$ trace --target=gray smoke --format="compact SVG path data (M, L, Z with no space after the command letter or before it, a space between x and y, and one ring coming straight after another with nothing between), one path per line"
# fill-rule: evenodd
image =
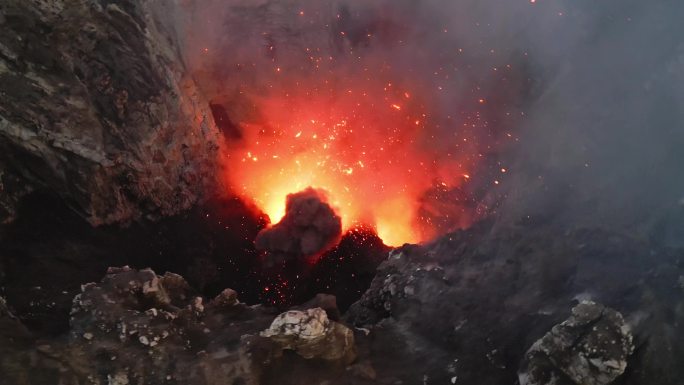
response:
M257 236L255 243L257 249L267 251L272 254L293 258L316 256L336 245L341 236L342 228L340 218L325 200L324 192L309 188L304 191L287 196L286 213L280 222L261 231Z
M539 217L569 225L589 225L618 226L637 231L650 231L675 211L681 220L684 194L684 154L681 150L684 142L684 25L681 21L684 10L684 3L676 1L627 1L583 2L564 2L563 15L556 18L556 24L527 37L531 43L528 53L538 63L536 76L542 79L542 88L530 106L528 116L520 127L521 143L507 154L512 170L506 183L509 198L501 211L503 218L512 220ZM540 0L539 6L549 9L553 6Z
M422 84L430 99L433 120L427 134L443 138L440 145L430 149L437 152L468 151L485 160L471 181L482 192L481 199L497 209L501 223L544 217L558 224L620 226L649 232L652 226L681 219L684 194L684 62L684 2L676 0L607 0L599 2L586 0L390 0L292 0L208 1L186 1L181 17L185 29L187 63L199 78L222 79L205 83L203 88L229 106L228 114L259 114L249 110L249 94L265 95L278 89L281 80L271 69L275 60L294 77L321 76L309 74L309 58L301 53L301 47L315 47L317 56L334 58L334 64L325 64L330 76L357 76L356 57L390 64L395 72ZM474 123L470 114L479 99L485 99L490 109L480 110ZM464 146L463 137L471 139Z

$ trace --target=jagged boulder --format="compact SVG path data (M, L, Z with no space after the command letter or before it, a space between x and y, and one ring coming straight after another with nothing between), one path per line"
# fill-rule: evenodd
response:
M573 308L571 317L555 327L529 348L519 372L520 385L606 385L613 381L625 371L628 358L634 350L633 339L630 329L619 312L596 303L585 301Z
M234 289L226 289L209 301L198 295L180 275L169 273L160 276L150 269L135 270L129 267L110 268L101 282L83 285L81 293L73 299L70 338L65 344L43 347L41 354L50 358L50 366L59 368L61 381L67 384L70 378L80 379L89 378L100 384L159 384L163 383L197 385L239 384L252 385L271 383L272 367L289 366L292 370L305 371L310 359L317 358L340 371L356 357L353 331L340 323L329 320L324 310L320 308L298 310L280 314L274 309L258 305L250 306L240 302ZM284 349L294 350L300 356L288 357L285 364ZM320 297L331 307L335 298ZM337 312L332 306L328 311Z
M337 322L329 320L325 311L320 307L303 311L295 310L280 314L265 331L261 332L260 335L269 339L274 342L282 349L290 349L306 359L319 358L329 361L337 361L347 364L352 362L356 357L353 332L345 326Z
M255 334L260 326L267 325L272 316L269 311L240 304L234 291L227 289L215 299L207 303L193 291L181 276L170 273L160 276L150 269L137 270L125 267L111 269L100 283L83 285L81 294L75 297L71 315L71 337L68 350L96 357L81 369L81 374L93 372L104 382L125 384L143 380L147 383L160 383L213 384L217 382L258 384L260 370L252 360L249 345L242 343L244 335ZM233 327L225 326L238 320L246 322Z

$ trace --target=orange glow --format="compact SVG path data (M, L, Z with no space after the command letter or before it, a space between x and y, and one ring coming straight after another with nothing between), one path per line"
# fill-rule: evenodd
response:
M496 163L498 146L516 145L520 138L510 132L525 115L521 106L530 84L526 64L528 57L496 52L488 46L472 46L449 29L453 36L439 33L447 28L416 25L411 7L388 7L357 2L348 16L331 3L313 0L294 2L245 2L241 5L193 7L185 35L188 66L192 80L200 85L200 93L191 93L189 100L203 94L208 101L227 110L220 129L226 142L220 144L222 186L263 210L274 224L284 216L286 196L310 187L326 191L330 202L341 217L344 231L360 225L373 228L386 244L393 246L424 241L470 224L493 211L488 205L500 195L512 170L498 172L505 165ZM501 178L498 188L492 178ZM209 55L201 50L209 46Z
M446 186L457 188L467 182L467 174L477 153L470 144L459 139L447 144L438 134L431 116L429 94L412 88L380 79L359 81L344 79L343 84L334 84L335 80L325 78L317 81L309 79L305 88L300 78L282 79L267 95L252 96L250 101L258 113L251 116L247 113L234 112L242 133L242 139L227 144L224 153L227 184L239 195L253 202L268 215L274 224L284 216L286 196L310 187L326 190L330 203L340 216L345 231L359 225L373 226L385 244L392 246L425 241L435 235L419 217L420 199L429 190ZM403 100L402 105L394 104L393 100Z

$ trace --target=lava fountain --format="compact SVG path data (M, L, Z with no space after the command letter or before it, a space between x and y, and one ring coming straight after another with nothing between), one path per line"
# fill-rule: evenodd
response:
M343 93L338 93L339 86L313 92L310 87L303 87L278 98L271 97L260 102L265 115L262 124L242 124L243 139L226 153L227 177L240 195L254 201L276 223L285 215L286 195L311 187L326 191L330 202L341 218L345 230L361 225L371 225L387 245L400 245L406 242L420 242L432 235L418 212L421 197L426 191L445 186L458 187L467 180L470 163L465 156L457 152L445 154L430 150L431 145L438 146L438 138L430 135L430 116L422 103L410 90L385 82L370 81L362 87L350 87Z
M236 194L258 206L275 224L284 217L287 196L311 188L325 192L328 202L341 219L343 232L361 226L373 228L387 245L422 242L442 233L470 225L477 215L470 185L501 137L495 130L506 125L504 120L519 114L510 97L519 88L508 56L487 55L464 56L452 37L441 28L419 30L426 26L412 22L412 10L408 5L384 7L358 2L351 8L326 1L267 1L256 7L240 1L227 8L211 2L196 10L188 34L193 74L216 107L214 117L228 138L222 151L225 184ZM482 75L474 59L491 66L498 71ZM420 44L427 35L431 44Z

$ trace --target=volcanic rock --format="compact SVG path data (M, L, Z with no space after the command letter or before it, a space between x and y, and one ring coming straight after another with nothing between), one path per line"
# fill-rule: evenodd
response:
M237 296L237 294L234 290L230 289L224 289L218 296L214 298L210 304L214 306L221 307L227 307L235 305L239 303Z
M127 267L110 268L101 282L85 284L74 299L71 314L71 330L66 340L56 339L36 345L28 332L0 300L0 355L1 385L42 383L83 384L186 384L191 385L300 383L302 374L310 370L309 361L316 361L329 377L332 372L346 374L345 366L355 358L354 336L350 329L327 318L325 311L319 308L290 312L279 315L272 309L261 306L248 306L239 302L234 290L226 289L211 301L204 301L179 275L168 273L160 277L149 269L138 270ZM293 375L274 375L284 364ZM283 349L294 349L298 355L290 356L283 353Z
M341 219L327 202L325 195L322 191L308 188L304 191L287 196L286 213L280 222L261 231L257 236L255 244L258 249L267 251L275 257L289 259L315 256L331 248L339 241L342 234Z
M543 226L494 230L483 223L423 246L407 245L393 251L379 268L369 290L337 322L339 311L332 296L320 295L290 312L241 303L233 290L226 289L210 301L203 299L180 275L127 268L112 268L100 282L83 285L81 294L74 299L69 337L36 340L16 318L1 317L6 332L0 333L0 384L45 383L83 384L89 377L96 383L173 383L195 385L226 383L297 385L304 383L336 385L349 384L463 384L492 385L517 383L520 373L553 373L567 384L603 384L624 371L613 383L623 385L679 385L684 374L680 360L684 353L684 300L679 281L684 272L681 250L662 249L639 238L602 229L567 231L562 238ZM635 351L626 359L631 345L624 325L630 325ZM577 342L567 342L568 336L577 336ZM574 313L568 321L568 309L574 307Z
M300 306L295 306L292 310L303 310L316 308L320 308L324 310L328 318L333 321L340 321L341 317L340 311L337 305L337 299L335 296L328 294L323 294L319 293L313 298Z
M30 333L13 314L9 309L4 298L0 297L0 357L4 356L5 351L3 350L10 348L27 344L32 341L32 337Z
M263 331L260 335L269 338L283 349L290 349L306 359L319 358L330 361L340 361L346 364L351 363L356 357L353 332L348 328L340 323L329 320L325 311L320 308L315 308L304 311L290 311L283 313L276 318L267 330Z
M69 350L96 357L92 363L81 370L86 373L94 371L105 381L160 383L171 381L192 384L211 384L221 378L230 383L236 381L248 384L258 384L259 371L252 360L249 347L244 336L258 331L259 325L266 325L272 316L266 312L238 304L236 297L230 302L229 288L220 298L205 305L203 299L195 294L180 276L168 273L160 278L150 269L140 270L125 268L110 268L102 283L84 285L81 294L75 298L72 312ZM250 323L226 327L237 319L251 319ZM227 350L225 346L234 346Z
M678 281L684 270L681 260L682 251L659 248L637 237L599 228L568 231L561 237L550 235L559 230L538 226L529 226L493 228L484 221L468 230L451 234L425 246L408 245L395 250L380 266L370 288L343 318L369 336L356 336L360 362L365 359L364 352L370 351L377 379L395 378L405 383L425 383L488 384L516 383L518 370L530 346L567 318L567 309L587 299L605 304L608 308L598 305L588 309L601 309L589 329L580 325L583 316L578 313L569 322L577 323L573 332L586 332L587 336L577 335L582 345L567 342L568 350L558 350L558 357L565 351L568 360L574 356L577 361L557 361L554 366L568 370L569 375L558 369L573 385L573 378L583 384L603 384L625 371L619 380L620 385L668 384L678 385L684 373L677 357L684 356L684 301ZM623 328L628 323L632 331L635 349L625 370L624 366L633 345ZM575 309L582 314L587 307L585 303Z
M605 385L610 383L625 371L628 357L633 351L632 335L621 314L613 310L592 302L583 302L572 309L572 314L569 319L556 326L541 339L536 342L527 352L519 374L520 385Z
M0 92L0 223L12 217L22 196L36 190L46 190L59 195L93 224L127 221L145 215L166 215L185 209L202 197L213 177L219 138L208 107L199 95L192 80L185 77L174 28L168 23L173 4L165 2L123 0L115 2L8 0L0 3L0 89L13 92Z

